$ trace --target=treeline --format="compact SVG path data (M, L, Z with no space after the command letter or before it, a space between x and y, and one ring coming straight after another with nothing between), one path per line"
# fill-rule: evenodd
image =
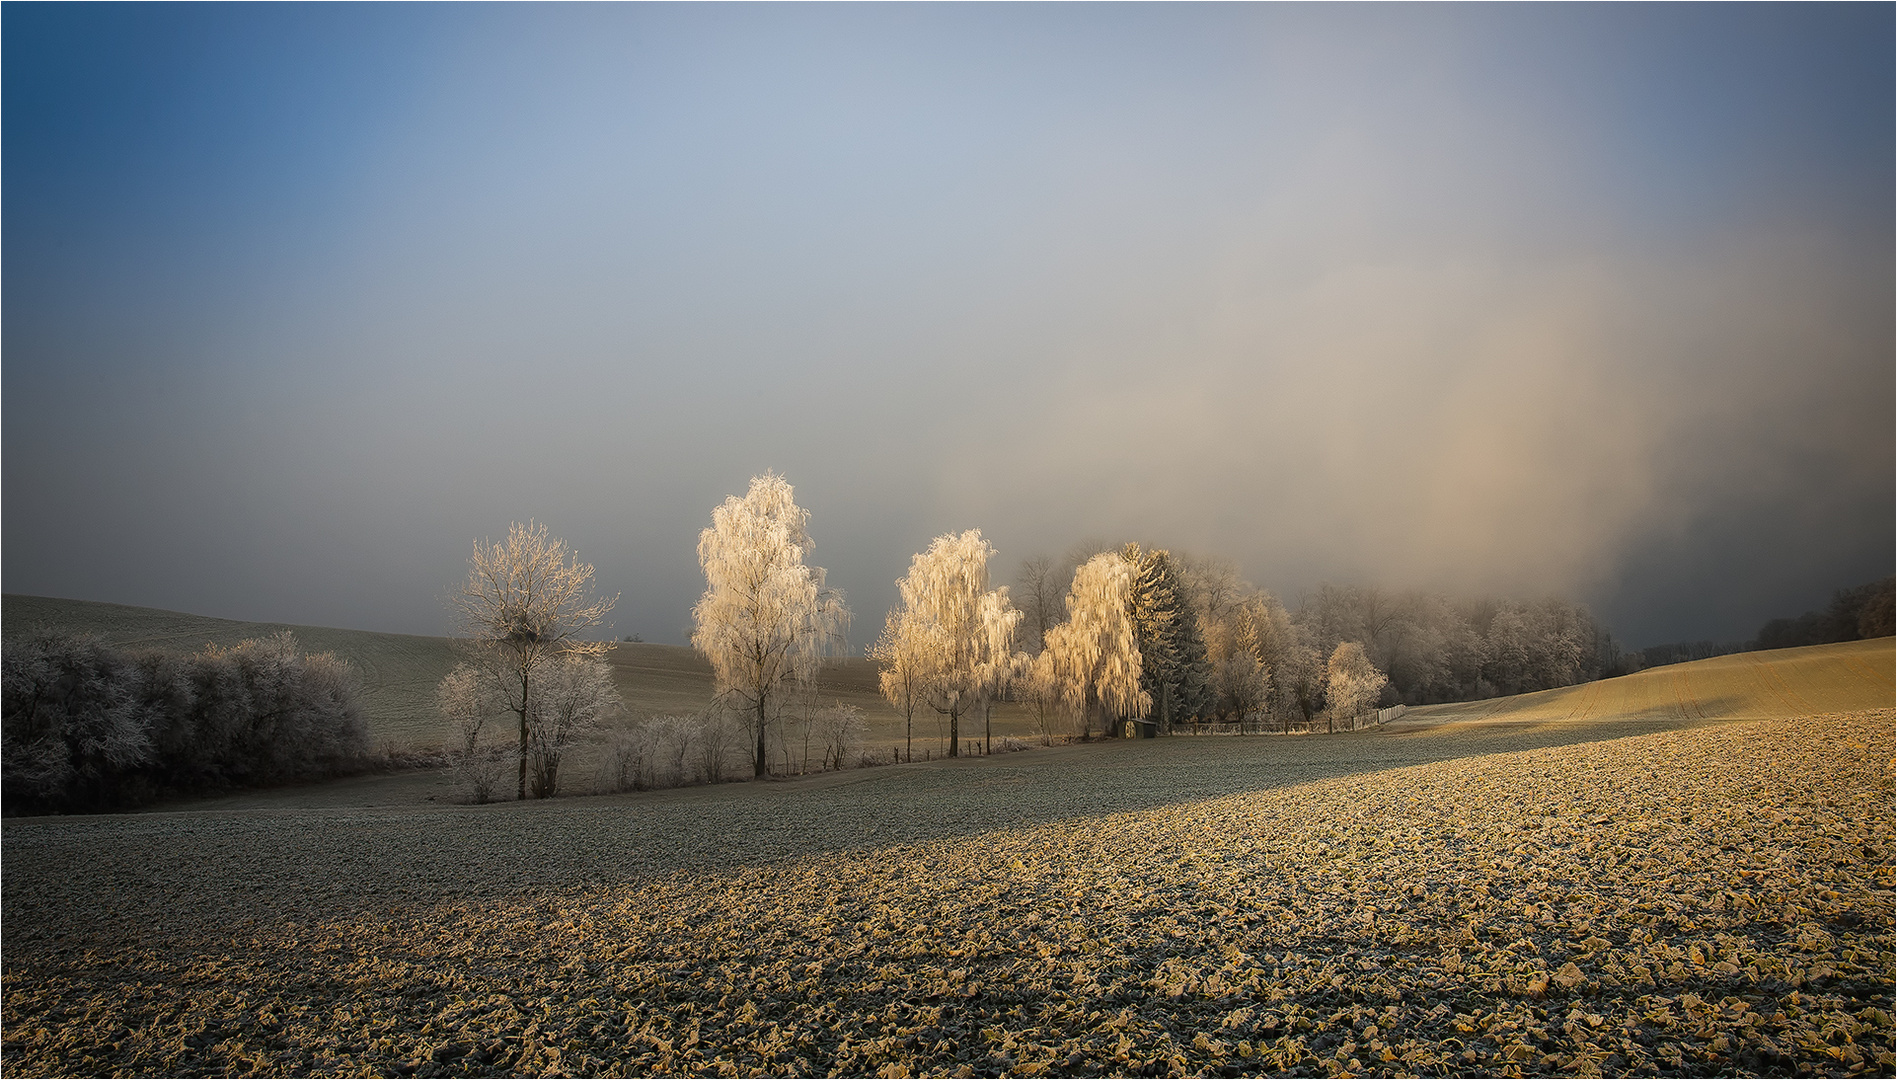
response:
M1457 600L1426 592L1325 585L1299 598L1294 607L1243 580L1231 562L1127 546L1115 552L1134 569L1136 584L1129 597L1129 613L1142 652L1141 688L1152 704L1147 713L1167 726L1195 717L1220 721L1240 720L1286 726L1364 708L1470 700L1576 684L1619 672L1621 650L1585 607L1558 598ZM1062 565L1044 557L1027 560L1018 573L1014 598L1024 611L1018 637L1030 654L1041 650L1063 620L1067 578L1105 545L1091 544L1076 548ZM1384 680L1372 700L1361 700L1366 673L1339 680L1340 648L1353 645Z
M1893 616L1897 579L1890 577L1851 588L1836 590L1827 609L1809 611L1795 618L1775 618L1765 623L1751 641L1705 641L1665 643L1629 653L1622 667L1629 671L1749 651L1826 644L1888 636L1897 632Z
M1821 611L1809 611L1798 617L1773 619L1763 625L1751 646L1757 649L1772 649L1858 640L1892 635L1897 630L1893 624L1893 592L1897 579L1888 578L1835 592L1828 607Z
M367 733L352 670L331 654L302 655L290 632L190 655L113 649L90 637L44 631L9 639L0 658L0 785L6 812L79 812L130 807L165 797L210 793L236 787L321 779L360 769L367 763Z

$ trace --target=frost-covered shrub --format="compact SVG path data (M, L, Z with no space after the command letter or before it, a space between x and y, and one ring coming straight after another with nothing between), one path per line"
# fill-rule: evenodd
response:
M616 793L634 790L641 786L643 765L647 742L642 723L632 727L615 729L606 736L599 765L598 790L608 793Z
M696 778L691 762L701 726L699 718L692 716L660 716L648 720L644 726L649 739L648 762L648 787L673 787L691 783Z
M558 792L559 768L566 754L581 736L597 727L606 716L621 707L621 700L605 663L592 657L567 657L544 668L529 695L529 765L530 793L536 798L549 798Z
M822 747L824 769L843 769L846 763L859 757L866 726L859 707L839 703L821 710L816 717L817 734Z
M466 664L459 664L437 686L437 707L442 716L451 723L456 734L451 753L452 768L456 785L472 803L482 804L492 801L505 775L509 747L489 736L490 718L497 708L482 673Z
M696 755L700 777L707 783L721 783L726 779L734 751L743 745L744 728L738 720L722 711L715 711L698 718L696 740Z
M149 652L126 655L93 639L48 632L10 640L4 651L4 785L8 810L77 811L133 804L164 794L192 794L231 786L324 778L360 767L365 759L366 733L353 674L345 663L328 654L300 655L290 633L188 656Z
M118 779L148 761L151 755L151 738L133 698L135 671L120 654L89 637L44 633L8 643L0 657L0 694L5 700L0 709L0 774L8 809L60 810L109 805L116 801Z

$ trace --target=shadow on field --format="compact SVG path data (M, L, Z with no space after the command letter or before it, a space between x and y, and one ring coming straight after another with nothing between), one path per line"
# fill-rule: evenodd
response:
M1386 729L1333 735L1179 737L1054 748L995 756L867 769L793 780L488 806L196 810L129 815L8 820L4 825L4 917L11 955L260 931L266 925L540 891L632 883L680 872L723 870L809 855L962 838L988 831L1066 821L1082 829L1100 816L1459 758L1589 742L1699 725L1685 720L1616 720L1401 724Z

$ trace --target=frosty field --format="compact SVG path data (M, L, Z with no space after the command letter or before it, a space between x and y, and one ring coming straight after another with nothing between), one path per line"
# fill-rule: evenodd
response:
M1333 736L1172 738L845 772L801 780L484 807L261 807L5 822L4 1060L10 1074L1256 1074L1888 1074L1892 1069L1892 641L1706 661L1523 699L1416 710L1393 728Z

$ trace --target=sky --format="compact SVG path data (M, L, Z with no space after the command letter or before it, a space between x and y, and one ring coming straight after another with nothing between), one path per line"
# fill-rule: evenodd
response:
M0 12L0 584L7 590L237 618L440 635L473 542L536 518L593 564L617 633L683 644L703 581L694 549L713 507L768 469L786 475L811 519L812 557L855 610L854 645L874 639L912 555L944 532L980 528L998 550L993 578L1092 538L1223 557L1289 603L1321 582L1584 601L1624 644L1739 638L1894 569L1894 10L1888 5L7 5Z

